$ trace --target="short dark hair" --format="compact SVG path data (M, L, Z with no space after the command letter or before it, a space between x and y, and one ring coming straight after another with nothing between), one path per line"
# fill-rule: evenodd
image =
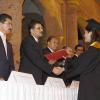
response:
M51 41L52 39L56 38L57 40L56 36L49 36L47 40L47 43Z
M30 30L32 27L33 29L36 24L41 24L44 28L44 26L40 21L36 20L31 20L29 24L28 30L30 33Z
M3 23L7 20L5 19L9 19L12 20L12 17L10 15L6 14L0 14L0 22Z
M75 51L78 47L82 47L84 51L84 46L80 44L77 44L75 47Z

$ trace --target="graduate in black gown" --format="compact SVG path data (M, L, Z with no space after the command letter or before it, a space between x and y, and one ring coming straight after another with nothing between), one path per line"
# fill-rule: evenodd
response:
M79 89L78 96L78 100L100 100L100 24L96 25L98 26L92 28L92 29L88 31L86 29L84 36L84 38L85 42L89 42L92 41L92 42L89 47L88 50L86 50L83 54L78 57L78 59L72 61L72 59L69 65L65 65L65 67L72 66L75 68L66 72L66 80L70 79L79 75L80 75L80 80Z

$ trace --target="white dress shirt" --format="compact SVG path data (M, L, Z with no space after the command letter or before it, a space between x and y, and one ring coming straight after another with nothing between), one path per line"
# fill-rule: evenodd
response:
M7 52L7 44L6 39L6 35L0 31L0 36L2 40L5 50L5 52L8 59Z
M38 44L38 42L39 40L35 37L33 35L33 37Z
M48 48L51 52L55 52L50 48L48 46Z

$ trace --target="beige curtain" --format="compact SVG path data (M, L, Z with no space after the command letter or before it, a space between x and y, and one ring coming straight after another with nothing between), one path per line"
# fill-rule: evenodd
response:
M78 20L78 25L79 25L81 29L85 30L86 25L87 27L88 22L86 21L87 20L81 17L79 17Z
M61 6L64 2L64 0L40 0L41 2L41 3L46 10L48 10L49 14L54 17L55 17L57 21L60 28L62 29L62 25L61 14Z

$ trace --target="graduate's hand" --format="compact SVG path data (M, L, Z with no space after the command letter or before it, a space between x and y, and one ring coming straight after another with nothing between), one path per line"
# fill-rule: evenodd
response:
M55 75L59 75L62 74L65 69L61 67L57 66L59 67L54 67L52 71Z

